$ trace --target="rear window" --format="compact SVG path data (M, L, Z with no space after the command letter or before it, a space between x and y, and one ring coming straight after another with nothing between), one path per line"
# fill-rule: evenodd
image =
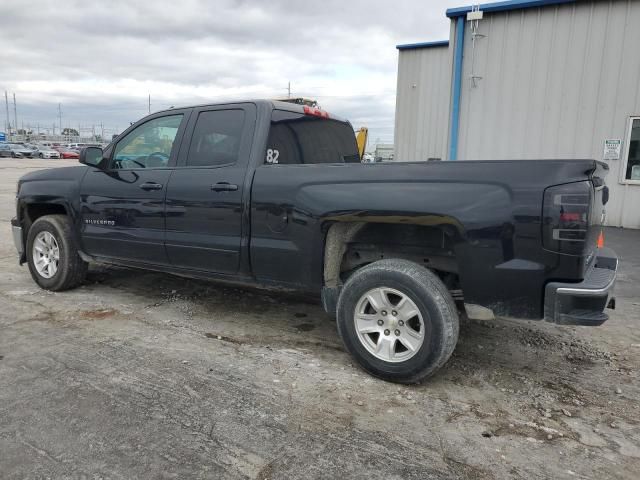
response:
M353 128L347 122L279 110L273 110L265 160L266 164L310 164L360 162Z

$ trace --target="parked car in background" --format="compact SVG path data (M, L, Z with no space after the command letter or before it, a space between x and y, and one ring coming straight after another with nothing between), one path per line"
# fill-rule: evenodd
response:
M22 154L12 148L11 144L5 144L7 143L3 144L0 144L0 157L5 157L22 158Z
M25 157L30 158L32 155L32 150L29 149L19 144L6 143L2 145L5 152L7 151L10 153L7 155L6 153L2 156L8 156L15 158L20 158Z
M70 143L66 145L67 148L71 150L78 151L78 152L83 148L89 146L94 146L93 144L83 143Z
M19 152L22 156L26 158L30 158L34 157L33 153L35 152L30 148L22 144L9 144L13 150L17 153Z
M36 156L43 159L57 159L61 158L61 153L47 146L38 146L36 152Z
M73 150L63 147L58 150L59 154L60 154L60 158L67 159L78 159L79 157L79 153Z
M79 153L83 148L90 147L95 147L102 148L100 144L98 143L79 143L75 144L68 144L67 147L70 150L75 151Z

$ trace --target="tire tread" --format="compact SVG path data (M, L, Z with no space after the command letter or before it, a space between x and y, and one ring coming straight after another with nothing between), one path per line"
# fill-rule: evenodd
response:
M429 293L436 305L443 318L442 327L442 344L437 357L431 362L412 375L399 377L383 374L373 371L356 358L363 367L372 374L384 379L400 383L417 383L432 375L445 364L452 354L457 343L459 332L459 324L458 311L454 301L447 288L437 275L422 265L403 259L383 259L363 267L352 275L343 287L338 303L338 331L344 343L345 332L343 323L345 319L340 320L340 315L345 299L344 292L348 291L364 277L376 273L383 276L400 273L412 281L423 286Z
M79 255L71 221L68 216L59 214L40 216L31 226L28 233L27 250L27 257L29 261L29 267L32 276L38 285L45 289L55 291L62 291L71 289L77 287L84 281L88 269L88 265ZM51 224L61 237L61 239L64 244L66 265L59 267L62 275L56 282L49 285L43 285L42 281L32 265L30 246L32 245L34 228L46 223Z

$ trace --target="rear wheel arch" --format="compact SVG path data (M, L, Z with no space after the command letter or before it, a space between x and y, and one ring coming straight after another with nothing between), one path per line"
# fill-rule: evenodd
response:
M458 260L455 253L455 246L463 237L460 224L454 219L441 217L442 222L438 224L396 223L390 221L366 222L335 222L328 227L324 245L323 284L322 299L325 310L331 314L335 314L338 296L343 285L356 270L376 261L386 259L401 259L408 260L436 272L450 289L458 288Z

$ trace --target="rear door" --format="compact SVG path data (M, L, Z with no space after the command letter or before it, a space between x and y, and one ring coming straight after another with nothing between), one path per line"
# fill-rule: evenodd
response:
M314 190L314 184L321 189L323 182L335 183L340 181L340 166L346 163L360 163L354 131L348 122L330 117L322 111L306 108L302 111L273 110L263 164L256 168L252 184L251 201L251 264L254 275L261 280L302 285L312 285L322 279L316 273L322 269L322 256L308 254L322 250L323 237L310 225L318 220L313 208L327 209L327 202L331 203L331 188L327 189L323 206L309 199L307 193Z
M234 104L194 109L180 153L178 164L169 181L166 201L167 215L166 248L170 264L179 267L225 274L235 274L239 268L243 222L246 207L243 197L253 134L256 118L256 107L252 104Z
M110 151L104 153L110 156L107 168L93 168L86 174L81 185L81 207L82 225L81 236L84 250L92 255L122 259L135 262L157 264L168 264L164 245L165 223L165 197L167 185L178 154L181 137L187 122L189 110L177 110L167 114L158 114L124 134Z

